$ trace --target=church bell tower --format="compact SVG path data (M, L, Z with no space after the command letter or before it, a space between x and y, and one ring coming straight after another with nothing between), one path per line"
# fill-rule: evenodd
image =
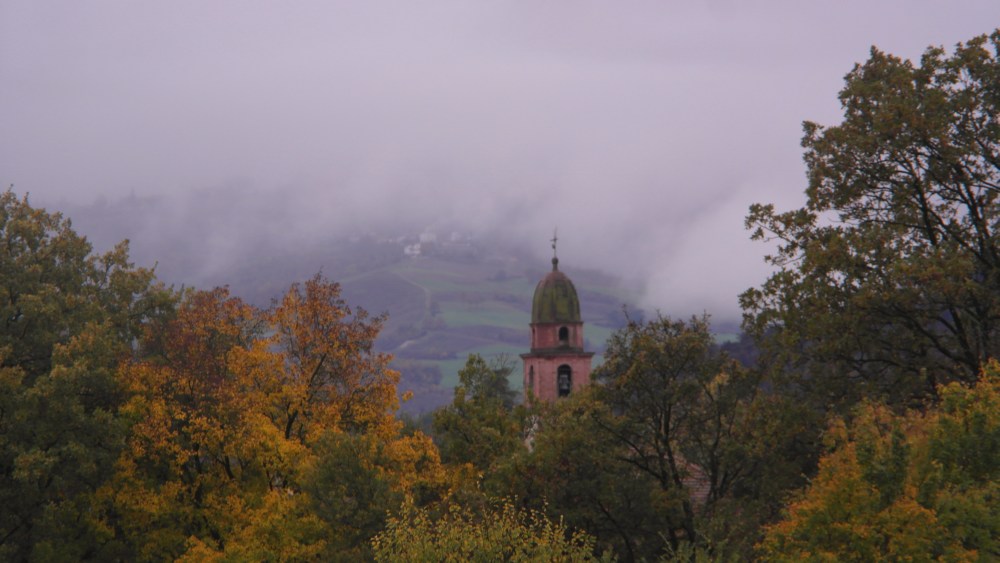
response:
M565 274L558 270L558 259L555 254L557 237L551 240L553 249L552 270L536 286L532 303L531 332L531 347L529 353L521 354L524 366L524 379L525 401L532 397L545 401L553 401L566 396L586 385L589 381L593 353L583 351L583 327L578 296L573 284Z

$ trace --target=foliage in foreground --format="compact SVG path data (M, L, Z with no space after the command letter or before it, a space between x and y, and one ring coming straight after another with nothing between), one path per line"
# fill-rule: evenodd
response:
M800 499L788 506L786 519L770 527L761 549L768 560L796 561L809 560L863 561L886 560L919 560L994 561L1000 558L1000 364L994 361L986 367L977 384L970 389L956 382L940 388L941 405L924 413L912 412L904 416L894 416L886 406L863 404L852 423L836 422L827 435L835 450L822 459L819 474Z
M421 433L403 434L395 417L397 373L387 368L388 358L372 349L382 321L350 307L339 297L339 286L320 277L292 286L276 305L263 311L229 295L227 290L173 292L156 283L152 271L131 267L124 244L99 257L60 215L34 208L8 190L0 200L0 338L0 560L16 560L339 559L370 558L369 541L407 493L429 503L447 494L447 478L433 443Z
M114 372L118 363L134 354L132 343L144 325L171 308L172 296L157 283L151 271L132 267L125 242L103 255L95 255L86 239L72 230L69 220L33 207L9 190L0 195L0 362L0 560L74 560L99 557L115 535L99 517L94 496L113 471L114 462L123 448L129 427L115 415L124 397Z
M339 296L339 287L317 276L303 285L293 284L282 300L269 310L257 310L222 290L186 293L174 317L145 334L146 358L122 364L118 374L129 395L120 416L132 422L132 430L108 488L103 491L110 511L123 516L114 521L130 555L142 559L226 557L240 559L366 558L367 540L383 526L385 514L398 506L402 495L416 488L432 495L443 491L446 481L434 446L423 434L401 435L401 424L395 419L397 374L387 368L388 358L372 350L382 320L351 310Z
M777 516L784 492L802 486L802 452L798 442L814 433L801 410L761 390L758 374L729 359L713 345L707 318L676 321L660 316L646 323L631 323L612 337L603 366L594 373L597 383L554 403L536 403L514 408L505 407L494 392L467 392L460 387L452 405L437 414L436 437L454 453L449 457L454 463L470 465L481 478L463 488L460 500L467 508L481 505L484 496L513 498L521 509L535 510L592 536L599 551L613 552L625 560L652 560L664 554L695 552L717 558L748 557L759 537L760 524ZM463 373L471 380L489 380L493 372L480 360L472 358Z
M782 491L799 486L804 455L796 448L803 435L810 435L809 419L798 408L762 390L761 374L734 362L713 345L707 318L693 318L685 323L660 316L645 323L633 323L611 336L603 365L595 371L594 397L598 406L590 418L597 431L610 443L618 474L640 475L652 482L660 504L659 516L667 520L660 532L667 540L667 549L678 551L687 542L702 548L712 545L746 555L754 541L755 527L776 512ZM649 538L635 538L633 542L649 544Z
M478 514L457 506L452 506L446 515L434 520L426 511L409 505L405 507L401 516L389 520L385 530L373 539L375 561L408 561L490 562L497 561L577 562L613 560L610 554L595 556L593 539L580 531L570 534L561 521L552 521L540 512L518 510L507 500Z

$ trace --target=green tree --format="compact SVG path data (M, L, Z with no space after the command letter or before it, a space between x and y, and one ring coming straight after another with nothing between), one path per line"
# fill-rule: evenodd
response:
M102 255L93 255L91 246L61 215L32 207L27 200L7 191L0 195L0 362L0 507L0 560L73 560L114 557L116 546L113 533L102 523L95 494L111 473L128 428L116 413L123 396L114 376L116 363L136 352L131 343L149 318L171 308L172 294L155 283L152 271L134 268L128 261L126 242Z
M387 446L371 436L329 432L316 443L317 458L313 470L307 473L304 486L312 501L312 511L325 523L323 536L325 541L323 559L353 561L371 559L369 540L385 528L387 515L397 510L402 502L402 495L393 485L391 477L385 469L388 464L381 450Z
M625 561L654 560L665 549L661 532L671 526L669 497L649 474L638 470L623 461L629 454L628 447L602 428L611 415L605 405L594 399L593 387L589 387L554 403L541 403L534 406L531 418L534 422L531 449L516 456L501 469L506 487L504 493L528 508L541 511L553 519L560 518L571 528L585 531L592 536L599 551L614 552Z
M807 203L800 209L779 213L770 205L753 205L746 222L755 239L778 240L777 252L766 260L778 268L763 285L741 294L746 328L764 339L777 364L796 376L801 389L820 408L848 408L862 397L879 396L900 405L935 395L940 383L975 380L980 365L1000 352L1000 239L996 228L1000 217L1000 30L958 45L951 57L941 48L928 48L918 65L872 48L870 58L848 73L840 98L845 116L840 124L828 127L806 122L803 143L808 171Z
M514 365L502 356L490 364L476 353L469 356L465 366L459 372L459 385L455 387L453 403L435 412L433 421L434 435L444 461L450 464L469 464L480 472L488 472L496 463L504 461L507 457L524 448L525 433L523 421L514 411L515 392L510 389L508 379Z
M1000 365L992 361L974 387L969 388L955 382L940 388L941 403L925 413L914 411L899 416L886 407L872 403L862 404L850 425L838 420L827 434L832 450L822 459L819 474L801 497L789 506L784 520L770 527L761 548L767 560L795 561L810 560L863 561L884 560L934 560L991 561L1000 558L1000 459Z
M758 525L773 514L783 490L800 485L803 457L797 444L811 436L810 416L800 416L804 412L776 396L763 393L759 375L720 353L714 345L706 317L677 322L661 316L646 323L631 322L611 337L603 364L594 372L596 398L603 406L593 419L598 427L616 446L609 451L629 470L649 476L658 487L660 510L668 523L663 532L674 553L686 544L710 549L719 557L729 552L745 554L755 540Z
M512 366L503 359L490 363L473 354L459 374L460 381L452 404L434 413L434 433L444 459L452 465L456 487L449 500L471 513L491 514L489 498L510 498L516 507L564 521L568 527L584 530L593 537L600 551L619 552L628 560L656 556L663 549L659 534L666 522L658 510L659 489L647 475L638 473L620 463L614 454L622 448L595 424L594 413L605 407L594 401L591 392L582 392L554 404L540 403L515 407L515 396L507 383Z

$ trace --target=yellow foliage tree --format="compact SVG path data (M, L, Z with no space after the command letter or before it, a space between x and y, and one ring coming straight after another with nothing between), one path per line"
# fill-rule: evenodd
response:
M366 556L369 538L381 528L387 510L394 509L411 487L442 488L446 481L435 447L424 435L401 436L401 425L395 418L397 373L388 368L389 357L372 350L383 319L350 309L339 296L339 286L318 277L295 286L270 310L255 309L222 289L185 293L175 317L149 331L143 343L147 358L122 365L118 374L130 397L121 411L133 424L126 451L118 460L116 475L104 492L109 514L135 559L189 559L288 560ZM371 495L331 496L325 490L355 491L373 481L381 487Z
M510 502L504 501L478 515L454 504L444 516L434 520L426 511L407 505L401 517L390 519L386 530L375 537L373 542L375 561L417 561L480 562L505 561L544 562L585 562L614 561L611 553L596 555L593 538L581 532L570 533L561 521L552 521L540 512L517 510Z
M1000 418L1000 364L992 361L984 370L977 384L970 389L956 382L940 388L941 404L925 413L913 412L901 417L882 405L865 404L860 409L850 425L838 420L827 434L833 450L821 460L819 474L800 499L788 506L786 519L770 527L760 547L767 560L786 561L818 560L839 561L916 560L991 561L1000 558Z

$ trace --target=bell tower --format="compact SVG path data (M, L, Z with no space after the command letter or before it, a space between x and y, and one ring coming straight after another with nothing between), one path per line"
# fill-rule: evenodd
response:
M567 396L589 383L591 364L593 353L583 351L583 324L580 313L579 300L574 285L564 273L558 270L558 259L555 253L557 237L552 238L553 255L552 270L536 286L532 303L531 332L531 347L529 353L521 354L524 366L524 390L526 403L531 395L540 400L551 401Z

